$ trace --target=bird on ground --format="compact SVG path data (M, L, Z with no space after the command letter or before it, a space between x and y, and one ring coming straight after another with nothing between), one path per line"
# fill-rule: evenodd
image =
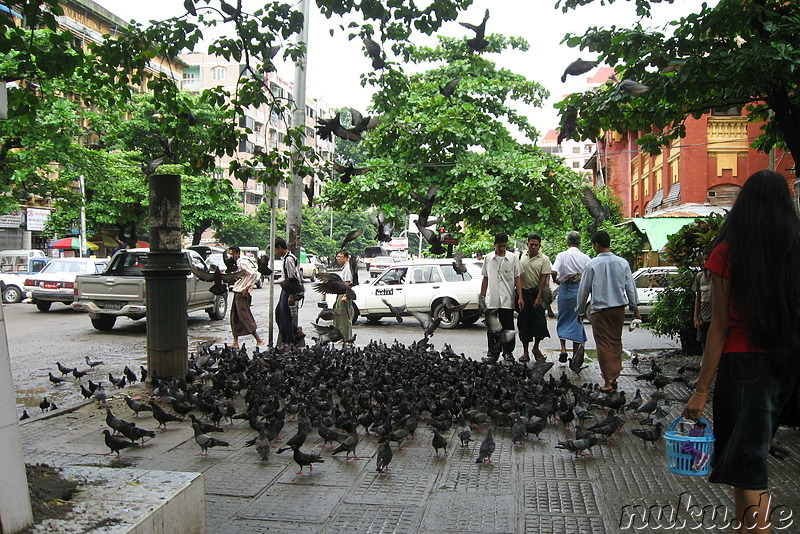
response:
M286 450L296 448L302 447L305 442L307 438L308 433L308 429L299 425L298 426L297 432L285 442L284 446L283 446L277 450L277 454L280 454Z
M481 23L477 25L461 22L460 25L475 32L475 37L467 40L467 45L472 52L481 52L488 47L489 43L485 38L485 29L487 21L489 17L489 10L486 9L484 17Z
M112 453L116 453L115 458L119 459L121 451L126 448L139 447L138 443L123 440L111 435L111 432L107 429L103 430L105 444L112 451L103 455L107 456Z
M62 373L62 377L75 371L75 368L71 368L63 366L59 361L56 362L58 370Z
M575 454L575 458L580 457L586 450L589 455L593 455L591 449L594 446L601 442L603 440L598 436L590 435L582 439L563 440L558 442L557 448L567 450Z
M638 367L640 361L638 353L632 353L631 364L634 367Z
M313 326L319 335L318 337L313 337L317 346L324 346L330 343L335 343L343 340L343 336L340 330L334 326L321 326L313 323Z
M193 414L189 414L189 418L190 418L193 424L197 424L200 429L201 433L221 432L225 432L223 428L210 424L202 422Z
M52 372L49 372L49 381L55 385L57 386L62 384L65 380L61 378L54 376Z
M526 431L526 426L525 422L522 417L517 417L513 424L511 428L511 439L513 444L522 444Z
M354 229L356 230L352 230L346 234L339 248L343 250L346 244L356 239L362 235L363 230L359 229Z
M439 93L448 98L452 96L461 80L461 77L457 77L447 82L445 85L444 85L439 88Z
M194 438L196 442L201 448L201 452L196 455L208 456L208 449L217 446L229 446L228 442L214 438L203 433L200 428L199 424L193 422L192 426L194 431Z
M135 426L135 424L131 422L125 421L116 417L112 412L111 408L106 408L106 424L117 433L121 433L121 428L124 426Z
M638 95L643 94L650 91L650 87L630 79L625 79L618 83L616 90L617 92L622 91L626 93L634 95Z
M384 68L387 66L386 61L383 59L382 52L380 45L369 37L363 37L362 40L368 55L372 60L372 67L376 70Z
M493 427L490 427L487 432L487 434L480 446L478 458L476 459L476 463L479 464L486 462L492 463L491 457L495 450L496 445L493 436Z
M119 430L121 434L128 438L131 442L135 442L141 439L144 444L144 437L155 437L155 432L138 427L134 425L122 425Z
M105 404L108 397L106 391L102 386L98 384L94 391L93 390L92 397L100 404Z
M22 421L30 418L30 416L27 411L28 410L23 410L23 412L19 420Z
M141 365L140 366L140 380L141 382L145 382L148 376L148 370Z
M123 373L129 384L132 384L138 381L138 378L134 372L126 365L123 370Z
M376 472L383 473L388 470L388 467L392 460L393 456L393 452L390 443L387 441L383 440L377 452L376 463Z
M46 397L43 397L42 401L38 404L42 412L44 412L48 410L51 406L51 404Z
M268 461L270 449L270 442L267 436L266 431L266 427L262 428L257 437L247 442L246 441L246 446L255 446L255 448L260 457L264 461Z
M346 439L340 443L338 447L332 452L332 456L342 452L346 452L346 459L350 459L350 454L353 453L353 459L357 460L361 459L356 455L356 448L360 441L360 438L354 426Z
M390 432L386 435L386 439L391 442L396 442L398 445L398 450L403 450L402 443L409 435L409 431L405 428L396 428Z
M96 366L102 365L106 362L102 361L96 361L90 360L89 355L85 356L85 360L87 364L91 368L98 367Z
M446 457L447 453L447 441L438 431L434 429L432 441L432 445L435 451L435 456L439 458L439 449L443 449Z
M591 188L585 187L582 192L581 201L584 205L589 213L593 217L593 221L589 228L589 234L593 233L607 217L610 212L610 205L603 205L599 199Z
M152 411L151 407L145 404L139 402L126 395L124 398L127 405L135 414L138 418L139 412L144 411Z
M113 385L119 389L120 389L124 388L126 384L126 380L124 376L118 377L120 378L114 377L112 373L109 373L108 376L109 376L109 380Z
M379 210L376 214L370 212L369 217L370 221L376 229L376 240L379 242L387 242L391 241L394 227L394 222L387 220L384 210Z
M338 164L334 160L332 169L340 174L339 179L343 184L349 184L353 177L354 176L360 176L370 170L373 167L354 167L352 161L346 166Z
M148 404L152 409L153 413L153 417L159 422L158 428L164 427L165 430L167 422L181 422L185 419L174 415L167 412L153 400L150 400Z
M73 377L78 381L80 381L82 377L86 376L87 375L89 371L80 371L76 368L75 367L72 371L72 373Z
M657 421L652 428L642 429L635 429L631 430L632 434L642 439L646 448L648 442L653 443L653 448L658 449L657 442L662 438L663 424Z
M303 466L308 466L310 471L313 472L313 463L324 463L324 459L319 454L307 453L301 452L298 446L293 449L293 459L300 467L300 471L295 474L301 475L303 471Z
M598 66L599 62L595 61L585 61L579 58L567 66L561 78L562 83L566 82L567 76L577 76L585 73L593 69Z
M471 436L471 432L469 429L465 429L458 434L461 444L462 447L467 447L470 441L473 441Z
M406 310L406 306L404 305L399 306L395 306L390 303L385 299L382 299L382 301L389 309L396 319L398 323L403 323L402 313Z

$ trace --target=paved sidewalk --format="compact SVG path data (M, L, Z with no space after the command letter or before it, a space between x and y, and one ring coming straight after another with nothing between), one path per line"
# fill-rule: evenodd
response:
M207 532L220 534L273 532L328 533L392 532L397 533L609 533L629 531L710 532L730 521L731 500L728 487L708 484L705 477L679 476L666 472L663 439L655 451L629 432L640 424L627 414L624 431L610 443L594 447L594 457L574 458L572 454L554 447L560 439L574 438L574 431L565 432L560 423L550 423L537 442L527 438L523 446L512 445L508 429L496 429L494 463L477 465L475 461L483 432L472 431L475 441L467 448L460 448L455 427L448 433L449 444L446 456L435 458L431 444L432 432L421 422L415 440L406 440L403 450L396 450L388 474L375 473L376 437L362 435L358 461L331 456L330 448L322 452L326 463L316 464L313 474L298 475L290 452L276 455L277 440L267 463L259 460L256 451L243 445L256 434L245 421L237 420L219 436L232 446L212 449L208 457L196 456L199 450L188 422L170 424L140 449L125 449L120 461L107 456L101 432L105 427L105 412L91 402L72 411L64 410L25 421L21 426L26 462L59 465L105 465L203 473L205 477ZM784 461L770 460L773 508L781 510L782 524L773 519L775 532L800 532L800 517L785 516L787 511L800 513L800 448L797 431L781 429L777 438L793 455ZM119 393L109 401L115 415L152 430L157 424L148 413L136 420ZM619 386L631 396L638 386L646 395L654 388L633 379L638 372L626 360ZM672 400L672 420L687 397L686 388L678 382L664 388ZM320 451L321 440L314 430L303 447L303 451ZM125 395L148 397L145 386L122 390ZM595 363L584 372L584 380L597 381L599 377ZM293 435L297 424L288 421L281 434L283 439ZM551 371L557 378L565 368L556 365ZM690 530L702 520L704 526ZM593 410L602 419L602 410ZM547 354L552 361L557 353Z

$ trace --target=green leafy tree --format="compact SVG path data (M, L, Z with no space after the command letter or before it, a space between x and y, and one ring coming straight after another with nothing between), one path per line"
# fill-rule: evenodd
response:
M324 202L352 211L375 205L400 223L408 212L415 213L421 206L410 197L411 190L423 195L434 183L440 188L433 214L444 218L443 227L458 236L462 222L470 229L513 232L521 226L560 226L566 216L561 199L578 194L579 178L557 158L543 153L537 148L517 142L509 130L509 124L533 140L537 132L513 107L514 102L539 105L548 92L538 84L508 70L499 68L483 55L500 52L510 47L526 51L529 45L522 39L491 34L488 49L481 55L470 53L465 40L440 37L437 47L398 46L401 55L412 64L436 66L419 74L407 75L395 70L379 75L371 73L362 80L377 87L372 107L381 117L380 125L366 135L363 143L369 157L369 173L354 176L351 182L333 181L324 188Z
M719 1L714 7L704 3L698 11L669 23L664 31L647 28L640 23L631 28L590 28L582 35L567 34L565 41L571 46L595 52L600 62L615 67L619 80L630 79L649 87L645 93L632 94L610 85L595 90L569 95L560 105L562 117L578 117L572 138L595 138L604 130L641 130L647 133L637 141L647 152L657 153L672 140L686 135L684 123L688 116L698 118L716 109L742 108L751 121L765 123L760 136L753 142L757 148L766 151L775 146L785 146L796 161L800 161L800 95L797 90L797 67L800 63L800 45L796 37L800 31L800 3L780 0L754 0L750 1ZM650 16L651 0L636 0L637 12L644 17ZM562 0L558 2L566 11L594 0Z

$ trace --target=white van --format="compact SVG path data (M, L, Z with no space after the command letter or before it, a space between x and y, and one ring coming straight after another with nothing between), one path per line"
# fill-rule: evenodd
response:
M5 250L0 252L0 287L2 287L2 300L6 303L13 303L20 302L24 297L24 282L26 276L38 273L50 259L40 250Z

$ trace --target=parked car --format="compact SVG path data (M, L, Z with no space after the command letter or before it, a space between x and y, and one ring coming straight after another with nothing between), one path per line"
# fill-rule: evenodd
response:
M652 267L642 268L633 273L633 279L636 286L640 314L645 317L651 313L654 302L659 293L674 282L678 275L678 268L673 266L663 266L661 267Z
M0 291L2 291L2 302L7 303L16 303L21 301L25 298L24 285L26 276L38 273L52 259L45 256L44 251L33 249L24 250L8 250L0 251Z
M396 263L392 257L388 256L379 256L374 259L370 264L369 269L369 273L372 278L376 277L382 272L389 267Z
M480 313L478 309L478 298L482 279L480 268L474 263L467 263L467 272L462 275L455 272L452 259L426 259L394 263L373 281L353 287L357 298L354 304L358 312L370 322L377 322L383 317L393 317L383 299L395 306L406 306L406 310L431 313L436 317L442 317L441 327L446 329L455 328L460 323L471 324L478 320ZM455 304L466 304L465 310L448 312L444 303L447 297Z
M118 317L127 317L133 320L143 319L147 314L146 284L142 268L147 264L147 248L119 250L111 259L108 268L101 274L85 274L77 276L75 280L73 310L88 312L93 328L104 331L113 329ZM187 312L205 311L211 320L223 320L226 314L228 306L227 293L219 295L211 292L212 282L200 280L190 273L186 277ZM208 266L199 254L192 250L184 250L188 262L198 269L209 272Z
M103 272L108 264L108 258L55 258L48 262L40 272L25 279L24 284L26 296L40 311L45 312L49 310L53 302L59 302L71 306L74 299L74 292L75 278L80 274L99 274Z
M313 282L319 273L325 273L327 269L318 259L315 255L309 254L305 254L305 262L303 256L302 253L299 263L299 267L302 277L308 279Z

